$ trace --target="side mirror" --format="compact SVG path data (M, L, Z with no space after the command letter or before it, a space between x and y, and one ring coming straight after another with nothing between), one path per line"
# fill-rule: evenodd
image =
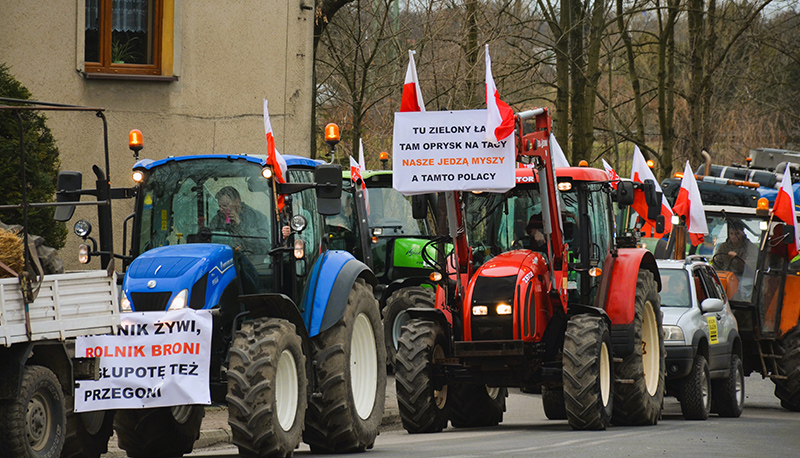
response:
M342 179L342 173L341 166L337 164L321 164L316 166L314 175L315 177L317 204L318 212L323 215L330 216L340 213L341 209Z
M412 208L412 218L419 220L427 218L427 205L428 195L413 195L411 200Z
M647 179L642 185L642 189L644 193L645 199L648 209L647 219L654 220L661 214L661 200L662 202L661 192L656 191L656 186L654 181Z
M617 198L617 203L619 208L623 209L630 206L634 203L634 186L633 182L627 181L619 181L616 192Z
M720 312L724 310L724 303L721 299L715 298L707 298L700 304L700 308L703 313L715 313Z
M82 188L82 176L81 172L63 171L58 173L57 184L57 189L56 198L58 203L75 202L79 202L82 196L79 192ZM61 222L69 221L73 216L75 209L75 205L66 205L64 206L57 206L54 215L55 220Z
M793 244L795 239L794 234L795 236L794 231L795 231L794 226L791 224L784 224L783 227L783 234L784 239L783 240L785 244Z

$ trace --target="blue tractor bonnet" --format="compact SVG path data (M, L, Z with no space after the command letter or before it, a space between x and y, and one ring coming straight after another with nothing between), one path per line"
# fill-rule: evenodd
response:
M196 309L207 309L217 306L224 290L236 277L232 247L220 244L183 244L156 248L139 255L128 268L123 285L123 292L131 302L134 311L144 311L167 310L175 297L184 289L189 290L186 299L187 306Z
M266 165L266 155L238 155L232 154L228 155L222 154L213 154L211 155L193 155L168 157L160 160L144 159L140 160L133 165L133 170L140 169L149 170L169 162L173 162L200 159L234 159L232 160L242 159L254 163L263 167ZM287 164L287 167L298 166L303 166L314 167L325 162L318 160L313 160L306 157L291 155L282 155Z

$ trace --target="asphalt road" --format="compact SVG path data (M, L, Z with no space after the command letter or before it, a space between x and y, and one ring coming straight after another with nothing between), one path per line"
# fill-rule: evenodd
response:
M662 421L654 427L611 427L607 431L595 432L572 431L565 421L549 421L544 417L540 396L523 394L513 389L508 399L508 407L503 424L493 428L458 429L450 428L438 434L408 435L400 425L383 430L377 440L374 449L361 456L366 458L419 456L426 457L644 457L672 456L703 457L800 457L800 413L792 413L781 408L778 400L773 395L773 384L756 374L746 378L746 405L743 415L739 419L719 418L713 414L707 421L687 421L682 418L679 405L674 398L666 398ZM227 444L197 450L190 456L203 457L237 457L236 448ZM313 456L304 444L295 452L295 456Z

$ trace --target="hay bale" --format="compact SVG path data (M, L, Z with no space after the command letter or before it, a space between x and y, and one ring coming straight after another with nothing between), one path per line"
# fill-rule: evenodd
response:
M7 230L0 228L0 260L9 267L18 273L22 271L23 267L23 244L22 240L18 235L18 231ZM0 268L0 278L6 278L13 276L4 269Z

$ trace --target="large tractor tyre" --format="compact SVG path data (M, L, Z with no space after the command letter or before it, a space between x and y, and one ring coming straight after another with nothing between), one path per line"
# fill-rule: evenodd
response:
M117 434L119 447L127 452L128 457L137 458L156 458L179 457L192 451L194 443L199 436L202 420L205 414L204 406L200 405L179 405L181 406L140 409L123 409L116 412L114 419L114 428Z
M306 416L306 424L303 439L316 452L357 452L372 448L380 426L384 410L386 381L386 358L382 324L377 302L364 280L358 279L352 287L344 315L338 323L312 340L317 373L319 395L312 396Z
M605 430L610 423L613 411L613 393L614 387L610 332L606 323L601 316L575 315L568 321L565 336L562 361L563 367L562 373L564 406L570 426L576 430Z
M450 408L450 421L453 427L459 428L495 426L502 422L504 413L506 409L507 387L490 387L485 385L467 384L455 384L450 386L449 392Z
M397 398L400 416L404 429L411 434L439 432L447 426L449 416L448 395L448 386L434 387L432 368L433 361L447 357L449 353L449 346L444 331L438 323L422 320L410 320L404 328L399 341L395 378Z
M543 409L546 417L550 420L567 420L567 414L565 405L563 388L559 387L551 387L543 386L541 389L542 401Z
M226 399L233 443L238 447L240 456L254 457L289 456L300 443L307 404L307 379L305 359L302 348L302 338L297 334L295 325L286 320L273 318L262 318L244 322L235 336L231 346L229 368L227 373L228 387Z
M385 342L386 342L387 365L390 371L394 371L399 338L403 327L409 321L409 314L405 311L411 308L434 308L435 304L435 291L430 288L416 286L399 289L390 295L382 312Z
M730 417L737 418L742 414L744 405L745 396L743 363L740 357L736 354L732 354L730 373L726 378L718 380L712 380L712 403L713 411L717 412L720 417Z
M656 425L659 419L665 390L665 353L662 326L662 316L660 308L660 299L652 272L642 269L638 273L635 298L634 333L633 352L623 358L622 362L615 365L615 379L633 383L615 383L614 392L614 411L611 422L620 425Z
M66 436L61 458L98 458L103 454L107 453L109 440L113 433L113 424L115 411L111 410L80 413L69 411L66 416Z
M777 351L780 356L778 360L778 366L781 374L788 378L782 380L774 379L775 386L775 394L781 401L781 405L788 410L798 412L800 411L800 328L795 328L787 333L778 343L777 347Z
M53 372L43 366L26 366L23 370L22 379L17 399L0 403L0 456L19 458L57 458L60 454L65 441L66 419L63 395L59 381Z
M689 375L683 380L681 385L680 402L682 414L686 420L707 420L711 409L711 382L708 363L704 355L698 354L695 358Z

